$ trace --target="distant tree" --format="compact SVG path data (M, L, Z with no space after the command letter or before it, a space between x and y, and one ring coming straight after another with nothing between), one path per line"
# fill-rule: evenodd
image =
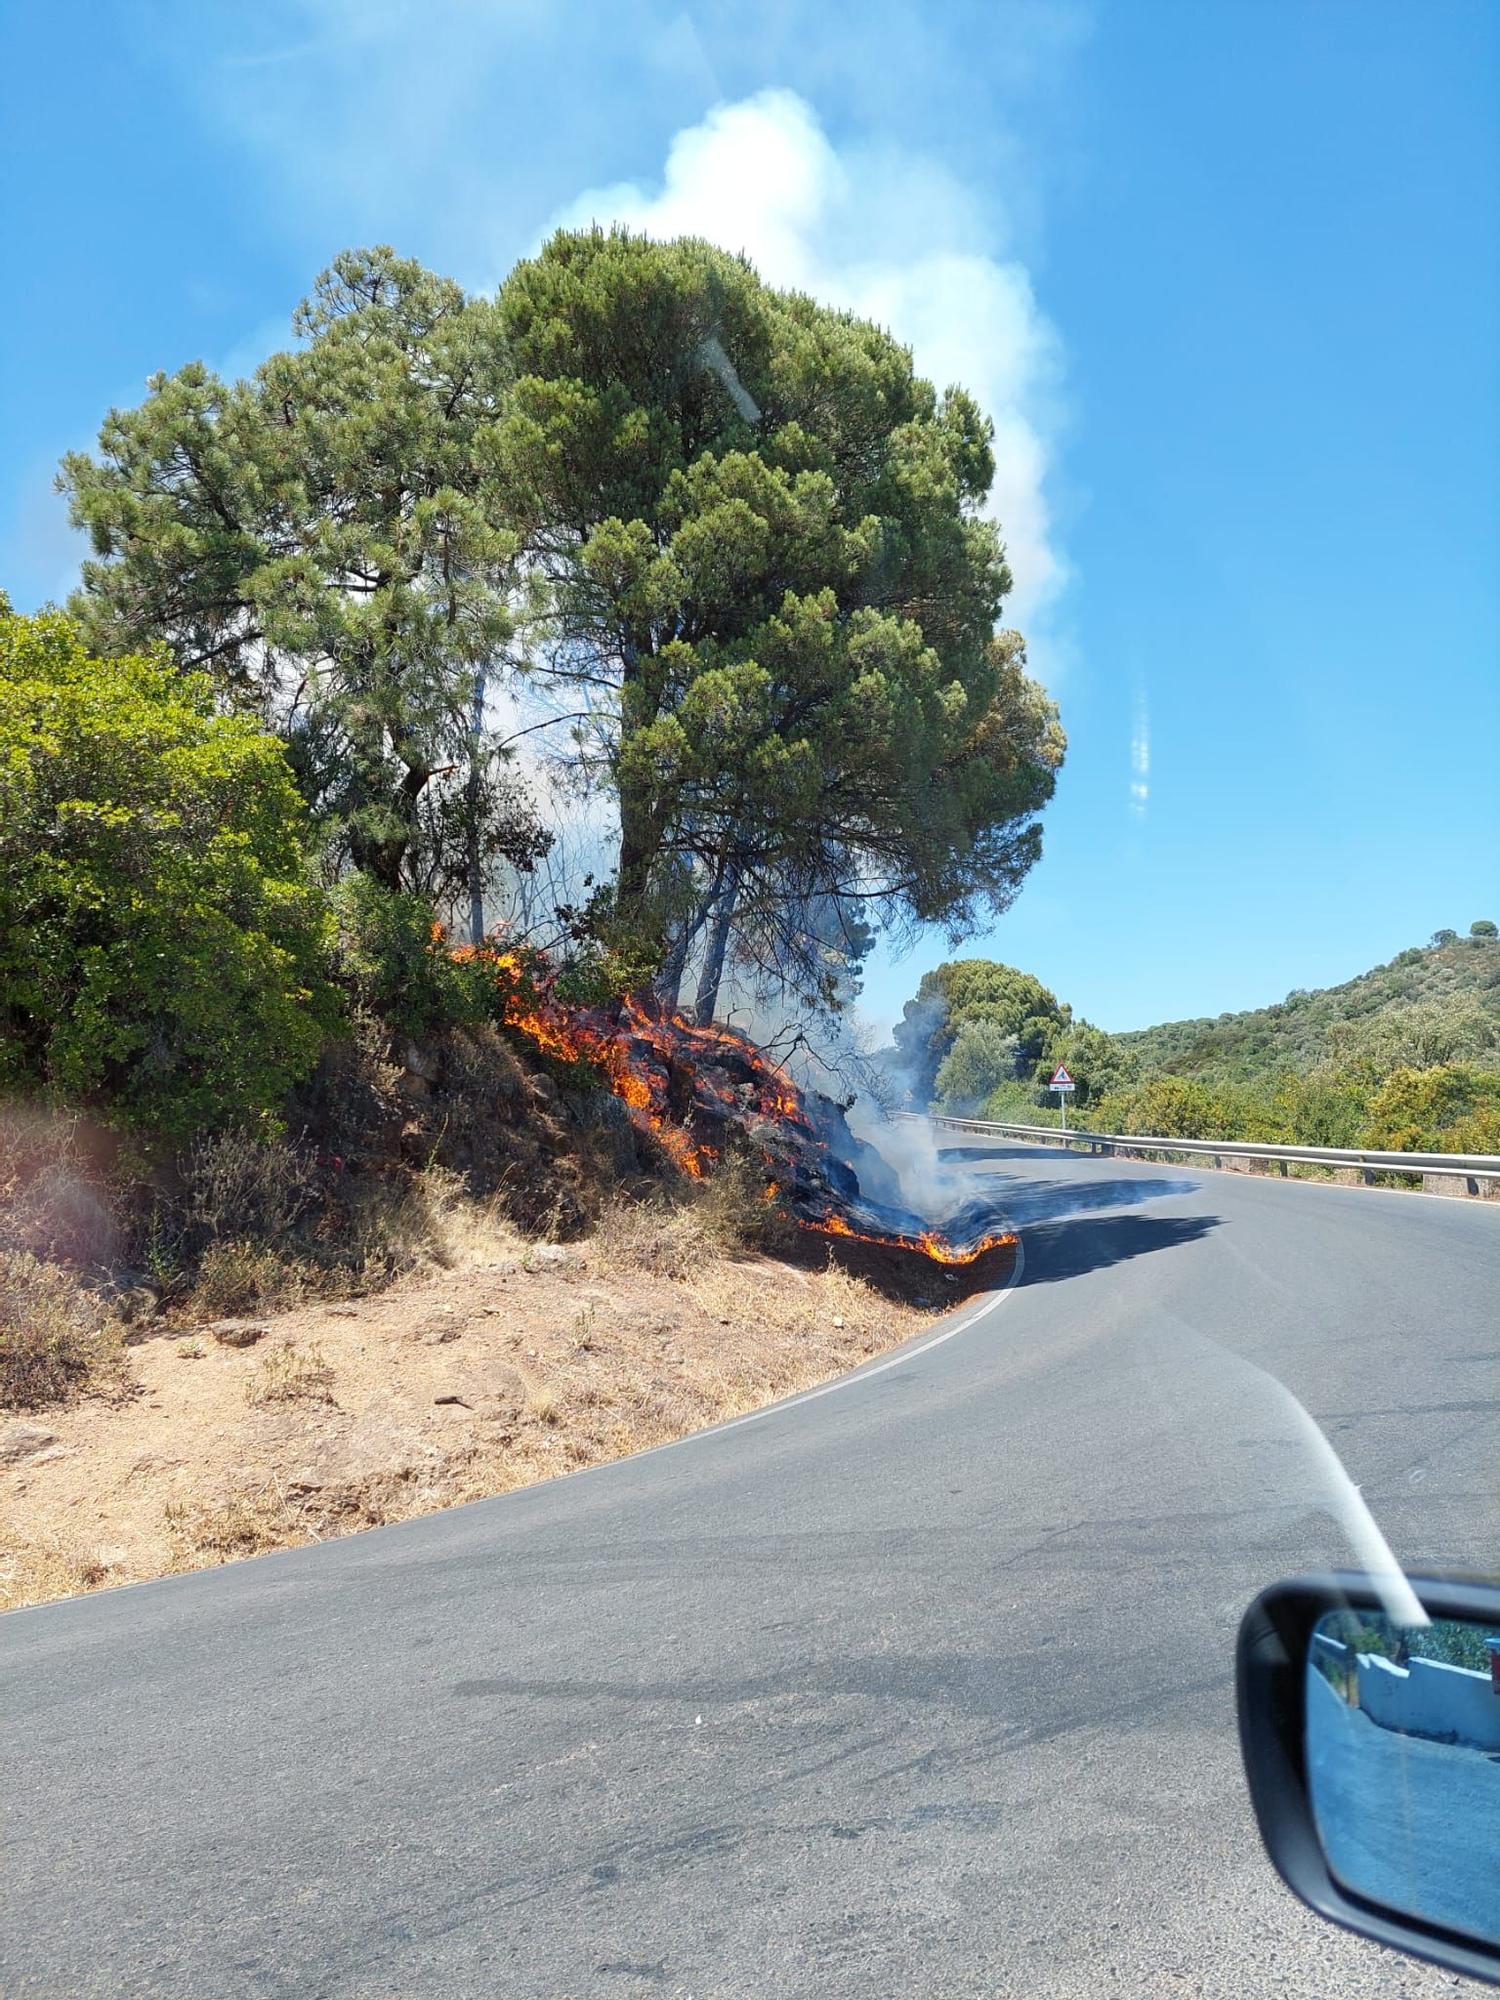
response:
M941 1066L964 1025L981 1022L1017 1040L1018 1062L1028 1071L1041 1057L1054 1030L1071 1022L1071 1011L1033 976L997 962L977 959L945 962L922 977L916 997L907 1004L893 1034L914 1101L924 1105L932 1100Z
M619 812L618 880L599 921L661 945L660 997L670 1002L698 953L697 1012L710 1014L732 941L773 940L793 975L804 969L782 913L831 901L861 905L872 923L943 923L956 935L1006 906L1040 850L1036 815L1051 793L1064 745L1054 706L1027 673L1020 637L993 629L1011 581L997 533L979 510L993 478L992 427L960 388L939 395L913 371L910 354L879 327L763 285L745 261L693 239L666 243L600 230L560 234L506 278L498 310L518 380L495 440L494 473L515 509L528 573L545 594L546 616L530 629L529 669L585 714L574 741L578 770L613 793Z
M1471 925L1469 934L1471 938L1487 940L1500 936L1500 928L1493 920L1482 919L1474 921Z
M1474 1061L1500 1068L1500 1015L1487 1010L1474 995L1456 994L1331 1025L1327 1035L1327 1065L1335 1073L1373 1087L1397 1069L1422 1070L1457 1061Z
M980 1106L1000 1084L1015 1081L1022 1066L1019 1039L991 1021L972 1020L962 1025L937 1073L935 1085L938 1102L943 1110L955 1113L972 1112Z
M1078 1088L1073 1103L1080 1110L1106 1094L1127 1089L1139 1079L1139 1061L1133 1052L1111 1035L1087 1022L1055 1023L1033 1074L1039 1090L1059 1064L1066 1068Z
M153 378L145 403L107 417L96 456L70 454L60 480L95 548L74 606L95 649L113 654L165 639L184 668L209 674L223 704L255 714L285 739L300 784L337 865L347 861L391 890L468 897L496 855L526 866L546 840L484 724L484 688L510 638L519 579L516 536L495 485L489 445L511 378L496 311L385 248L342 254L293 317L299 345L269 357L250 380L225 384L199 363Z
M14 617L0 598L0 1086L38 1088L168 1136L272 1117L292 1084L310 1070L338 1017L322 965L330 928L324 900L305 877L305 817L282 747L250 718L218 716L207 677L181 674L163 652L104 660L89 656L73 623L62 614Z
M1454 944L1458 941L1458 933L1450 928L1441 928L1433 933L1431 941L1432 947L1439 948Z

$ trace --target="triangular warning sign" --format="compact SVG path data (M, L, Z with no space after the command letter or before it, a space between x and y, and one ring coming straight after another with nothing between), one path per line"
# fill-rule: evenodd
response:
M1065 1067L1060 1064L1051 1078L1050 1087L1055 1088L1073 1086L1074 1081Z

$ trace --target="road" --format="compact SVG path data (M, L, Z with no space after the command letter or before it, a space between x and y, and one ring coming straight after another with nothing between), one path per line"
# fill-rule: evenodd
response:
M1297 1567L1348 1560L1351 1499L1312 1443L1287 1390L1318 1420L1407 1566L1494 1567L1500 1514L1500 1207L1090 1159L977 1141L964 1155L1023 1230L1023 1280L951 1337L760 1418L569 1479L352 1539L0 1619L6 1838L0 1993L464 2000L464 1996L874 1996L1451 1995L1460 1985L1318 1923L1277 1884L1252 1832L1235 1750L1231 1669L1236 1620L1258 1586Z

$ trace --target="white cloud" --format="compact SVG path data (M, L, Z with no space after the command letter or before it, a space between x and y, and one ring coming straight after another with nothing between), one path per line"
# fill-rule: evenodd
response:
M973 392L995 423L997 473L990 505L1004 532L1016 585L1005 614L1031 636L1034 662L1055 680L1058 662L1046 638L1047 617L1067 579L1045 489L1060 417L1060 343L1037 304L1028 270L987 242L975 199L941 164L898 148L834 148L809 104L789 90L770 90L717 108L671 141L659 186L622 183L590 190L565 207L555 225L620 222L656 237L697 234L749 256L766 279L878 320L912 348L917 367L941 388L958 382Z
M1150 746L1149 716L1145 691L1141 689L1136 692L1130 747L1131 779L1129 789L1130 811L1136 819L1145 819L1149 800Z

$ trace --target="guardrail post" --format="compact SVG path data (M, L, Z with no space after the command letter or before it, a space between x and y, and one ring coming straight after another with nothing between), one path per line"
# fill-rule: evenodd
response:
M1421 1177L1423 1193L1475 1196L1481 1192L1478 1177L1468 1175L1424 1172Z

